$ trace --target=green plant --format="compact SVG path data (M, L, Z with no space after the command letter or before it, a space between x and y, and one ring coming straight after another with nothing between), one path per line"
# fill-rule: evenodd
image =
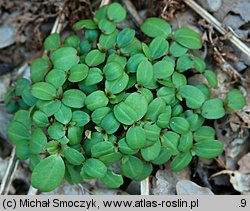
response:
M123 176L136 180L142 180L150 175L154 165L160 165L170 161L170 165L173 171L179 171L188 166L194 155L203 158L214 158L224 151L222 141L215 140L215 130L211 127L203 125L206 119L217 119L223 117L227 110L240 109L245 105L245 100L239 90L232 90L227 96L225 102L218 98L210 99L210 88L217 88L217 79L214 72L206 69L206 64L202 59L191 54L190 50L201 48L202 42L199 34L187 28L183 28L173 32L169 24L163 20L155 17L149 18L142 24L141 29L144 34L151 38L150 43L144 43L135 37L135 30L127 28L120 30L116 27L117 23L123 21L126 16L126 11L119 3L113 3L98 10L92 20L81 20L74 25L75 30L83 30L83 36L69 35L62 44L58 34L53 34L46 38L44 45L49 54L37 59L31 64L31 83L26 79L19 79L6 95L7 108L11 112L17 111L8 129L8 137L16 147L16 154L18 158L24 160L29 159L30 168L33 172L31 182L33 186L43 191L50 191L57 187L64 178L71 183L79 183L85 179L99 178L108 187L116 188L123 184ZM190 69L196 74L202 74L207 80L207 84L188 85L186 80ZM109 167L115 163L120 163L120 174L116 174Z

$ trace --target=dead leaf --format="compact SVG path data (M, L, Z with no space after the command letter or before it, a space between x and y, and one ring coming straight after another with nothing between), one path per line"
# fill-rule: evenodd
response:
M191 181L187 180L181 180L176 184L177 195L214 195L214 194L209 188L203 187L202 187Z
M159 170L157 171L155 180L153 182L152 187L152 191L153 195L175 195L176 193L176 185L179 180L188 179L190 179L190 170L191 169L187 168L180 172L176 173L172 172L172 171L167 165L167 168L163 170Z
M249 153L243 156L238 162L239 168L239 172L245 174L250 174L250 151Z
M223 174L228 174L230 177L230 181L236 191L241 192L243 194L250 194L250 174L244 174L236 170L237 171L226 170L224 170L212 175L211 177L214 177Z

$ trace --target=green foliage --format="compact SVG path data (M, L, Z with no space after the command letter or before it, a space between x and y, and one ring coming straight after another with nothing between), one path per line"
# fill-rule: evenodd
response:
M31 184L42 191L50 191L57 187L65 177L71 184L79 183L84 180L98 178L104 184L111 188L117 188L123 185L123 176L136 180L142 180L149 176L153 169L152 164L160 165L170 161L170 165L173 171L179 171L188 166L194 156L205 158L213 158L219 155L223 149L223 144L216 139L214 128L204 125L205 119L217 119L223 117L227 111L234 109L241 109L245 104L245 99L239 90L234 89L227 94L225 105L220 98L211 98L210 88L216 88L218 84L215 72L206 69L206 64L202 59L191 54L190 49L199 49L202 45L201 38L198 33L185 28L172 32L171 27L165 20L153 17L147 19L141 26L142 32L148 36L148 42L144 43L136 37L135 30L127 28L121 29L115 26L126 18L126 11L118 2L100 8L95 14L93 20L82 20L74 24L74 30L83 30L83 36L71 35L61 42L59 34L53 34L45 39L44 47L48 52L44 57L34 60L31 66L31 83L26 79L21 78L10 88L5 97L5 101L8 111L15 113L13 120L9 125L8 136L12 143L16 145L16 154L18 158L24 160L29 159L32 172ZM199 84L195 86L188 84L187 76L191 69L193 74L203 74L209 85ZM120 176L111 170L114 163L120 165Z

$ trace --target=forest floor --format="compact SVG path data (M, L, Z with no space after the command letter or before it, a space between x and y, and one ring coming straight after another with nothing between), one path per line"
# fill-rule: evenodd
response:
M150 194L214 194L218 195L225 194L250 194L250 141L249 137L250 119L250 57L249 53L250 39L250 0L200 0L194 1L213 17L212 23L208 21L204 15L200 16L194 6L188 4L189 0L121 0L120 3L126 6L129 12L127 25L138 30L142 20L152 16L160 17L170 22L173 28L186 27L193 29L201 34L203 39L203 48L197 53L207 62L207 67L217 73L219 82L218 90L214 90L213 95L223 95L227 91L233 88L238 88L243 92L246 98L247 104L242 110L232 113L221 119L212 123L216 131L216 137L224 143L224 153L216 159L210 160L194 159L189 167L179 173L171 173L168 163L155 170L153 174L146 182L150 184ZM30 172L27 161L17 161L12 151L12 146L7 138L7 126L12 117L6 110L4 103L4 96L10 86L20 77L29 77L29 68L32 61L43 54L43 41L50 34L57 17L63 17L61 36L63 37L72 32L72 25L79 20L93 17L94 11L100 6L101 0L54 0L48 1L34 0L14 1L0 0L0 181L4 181L8 175L12 182L6 188L8 194L38 194L30 185ZM142 183L138 182L129 182L118 190L104 188L96 179L79 185L70 185L65 182L53 192L47 194L140 194ZM218 21L226 32L223 36L214 26L214 19ZM193 83L201 78L191 77L188 82ZM237 37L239 42L234 42L232 37ZM247 46L244 51L242 45ZM139 32L136 36L142 36Z

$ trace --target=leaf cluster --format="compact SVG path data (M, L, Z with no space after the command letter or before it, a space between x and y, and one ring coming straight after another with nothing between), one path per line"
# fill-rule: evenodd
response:
M44 45L49 54L37 59L31 64L31 83L25 79L19 79L6 96L7 109L11 112L16 112L13 119L8 128L8 136L16 148L18 158L24 160L29 159L30 168L33 172L31 180L33 186L43 191L50 191L57 187L64 178L73 184L89 179L97 178L108 187L117 188L123 184L123 175L133 180L143 180L151 174L154 165L160 165L170 161L170 165L173 171L179 171L188 166L194 156L205 158L214 158L224 151L221 141L215 139L215 130L211 127L204 125L205 119L217 119L223 117L228 109L241 109L245 104L245 100L239 90L233 90L228 94L225 102L218 98L211 98L210 89L217 88L217 80L216 75L213 71L206 69L206 63L200 58L191 54L191 50L199 49L202 45L201 37L198 33L186 28L182 28L173 32L170 25L164 20L154 17L146 19L141 28L142 32L149 37L150 42L146 43L139 40L134 29L127 28L119 29L116 24L126 19L126 11L119 3L114 3L107 6L101 7L95 14L92 20L82 20L74 24L74 29L82 31L82 35L70 35L62 42L59 35L55 33L46 38ZM197 74L201 74L207 79L207 84L189 85L186 78L190 72ZM120 172L113 172L111 167L114 163L118 163L120 167Z

